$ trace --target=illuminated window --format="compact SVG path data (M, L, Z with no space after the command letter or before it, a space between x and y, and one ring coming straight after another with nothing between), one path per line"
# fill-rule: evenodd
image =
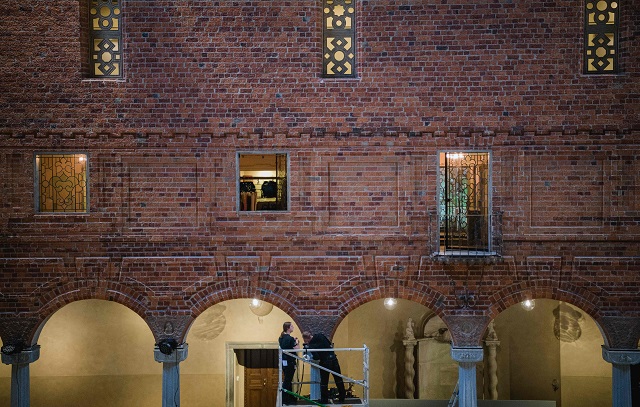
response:
M238 154L239 170L238 195L238 211L286 211L288 207L287 161L287 154L277 153L242 153Z
M619 2L615 0L585 0L584 42L585 40L584 54L584 72L588 74L610 74L618 72L618 40Z
M355 4L356 0L323 0L323 75L326 77L356 77L355 66L356 49L355 44Z
M440 237L439 254L470 255L491 252L491 247L489 183L489 152L440 152L439 157L440 181L439 202L439 233Z
M35 164L36 184L35 188L36 202L36 211L47 213L84 213L88 211L87 177L87 154L68 154L44 153L35 155Z
M122 42L121 19L121 4L120 0L89 0L89 56L90 76L98 78L118 78L122 77Z

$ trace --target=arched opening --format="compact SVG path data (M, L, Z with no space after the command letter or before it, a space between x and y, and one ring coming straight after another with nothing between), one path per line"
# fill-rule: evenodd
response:
M427 319L434 316L433 312L425 306L408 300L398 299L394 307L385 306L385 300L381 299L368 302L351 311L340 323L333 337L334 347L339 348L359 348L365 345L370 349L369 370L370 388L369 399L388 399L405 398L405 353L406 349L403 340L405 339L408 320L413 321L414 331L416 338L421 336L419 332ZM343 374L356 378L362 378L363 367L361 354L354 352L346 352L337 354ZM360 396L358 387L354 386L353 390Z
M225 406L230 407L258 407L275 405L278 380L277 352L278 340L284 322L293 321L284 311L266 302L255 304L249 299L236 299L221 302L210 307L197 317L190 328L186 339L189 349L187 359L181 363L181 400L183 405L193 407ZM300 338L300 330L294 322L295 331L293 335Z
M499 344L496 351L497 372L497 389L498 399L523 400L555 400L557 407L579 407L587 405L591 407L610 407L612 402L611 381L612 367L602 358L601 347L604 342L602 335L595 321L586 312L568 303L546 299L535 299L533 304L522 303L511 306L496 317L493 324ZM485 384L489 381L485 373Z
M31 407L55 407L90 406L99 407L158 406L161 402L162 366L154 360L153 349L155 340L152 333L143 319L129 308L114 302L92 299L70 303L53 314L45 324L37 341L41 347L40 359L30 365L31 381Z
M11 374L11 366L0 363L0 405L6 406L10 404L10 396ZM0 338L0 346L4 345L3 341Z

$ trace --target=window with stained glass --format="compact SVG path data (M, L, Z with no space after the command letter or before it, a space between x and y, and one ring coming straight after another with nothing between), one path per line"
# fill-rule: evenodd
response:
M356 73L355 69L356 57L355 28L356 0L323 0L323 75L326 77L355 77Z
M584 42L585 40L584 54L584 72L588 74L610 74L618 72L618 42L619 2L611 0L585 0Z
M48 154L35 154L36 194L36 212L55 213L61 212L68 213L83 213L88 211L87 176L87 154L66 154L48 153Z
M443 254L472 255L483 252L489 252L491 248L489 182L489 152L440 152L439 157L440 179L439 204L439 217L440 247L439 252Z
M101 78L118 78L122 77L122 59L121 0L89 0L89 26L90 38L89 55L90 73L92 77Z

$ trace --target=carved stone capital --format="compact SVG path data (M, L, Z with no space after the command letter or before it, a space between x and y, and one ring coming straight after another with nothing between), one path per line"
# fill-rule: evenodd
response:
M185 343L180 345L170 354L165 354L161 352L157 345L154 350L154 357L156 362L163 363L178 363L183 361L187 358L188 354L188 344Z
M622 365L631 365L640 364L640 350L628 350L610 349L603 345L602 350L603 359L608 362L613 364Z
M403 340L403 343L405 347L414 347L416 346L418 341L414 339L412 340L405 340L407 339Z
M0 336L5 344L12 343L23 343L27 345L36 341L33 337L40 323L39 319L35 317L19 317L11 315L2 315L0 318Z
M451 347L451 355L452 359L460 363L473 363L482 362L484 353L482 347Z
M296 322L297 322L301 331L307 330L313 333L322 333L331 338L338 322L339 317L336 315L301 315L296 318Z
M9 365L18 364L29 364L34 362L39 359L40 353L40 345L34 345L29 348L22 351L14 354L1 354L1 359L2 363Z
M193 317L190 315L154 315L146 318L147 322L151 328L155 338L159 341L166 339L176 339L179 343L183 340L189 327L193 321Z
M598 321L605 332L608 340L608 347L616 349L636 349L638 346L638 341L640 338L640 317L626 317L606 316L599 319Z
M481 343L485 329L489 321L489 317L483 316L457 315L450 315L443 317L443 319L449 328L455 346L464 347L473 347L477 346Z

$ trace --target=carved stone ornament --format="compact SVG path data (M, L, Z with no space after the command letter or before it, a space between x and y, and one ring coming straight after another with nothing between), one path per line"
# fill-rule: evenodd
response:
M151 328L157 340L174 338L179 342L186 334L188 328L193 321L193 317L190 315L170 315L168 316L162 315L160 316L151 316L147 317L147 321Z
M40 355L40 345L35 345L27 349L25 349L20 352L13 354L1 354L1 359L2 363L9 365L18 364L27 364L32 363L38 360Z
M452 359L458 362L472 363L476 363L482 361L484 352L482 347L451 347L451 355Z
M489 318L485 316L452 315L451 315L443 317L449 328L453 341L454 345L462 347L471 347L480 345L486 327L488 323Z
M605 316L598 321L606 333L608 341L608 347L612 349L633 349L637 348L640 337L640 317L621 317Z
M323 333L329 338L331 337L333 332L337 325L338 321L338 316L334 315L302 315L296 318L296 322L298 323L301 330L303 331L307 330L313 333Z
M603 359L608 362L613 364L624 365L631 365L640 364L640 350L614 350L603 346L602 351Z

